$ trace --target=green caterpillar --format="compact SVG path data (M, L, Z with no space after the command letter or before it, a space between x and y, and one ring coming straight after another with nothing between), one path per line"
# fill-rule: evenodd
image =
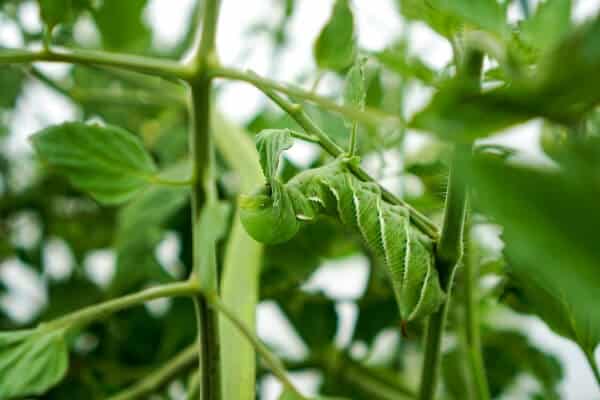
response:
M268 244L280 243L291 239L304 223L315 220L319 215L337 216L344 224L357 230L362 236L370 250L386 265L403 321L409 321L425 317L436 311L445 298L434 264L432 253L432 242L410 225L406 209L383 201L379 186L361 181L349 172L347 163L355 161L347 158L337 160L323 167L308 170L300 173L284 184L278 178L266 173L268 184L255 194L241 197L241 220L246 230L255 240Z

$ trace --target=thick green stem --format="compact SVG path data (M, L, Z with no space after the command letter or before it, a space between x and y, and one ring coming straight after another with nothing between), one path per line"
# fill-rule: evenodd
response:
M198 353L201 383L200 400L218 400L221 398L220 375L220 354L218 336L218 322L216 313L209 306L204 297L199 296L194 298L198 335L197 353Z
M191 88L191 122L190 138L191 156L195 183L192 187L191 200L192 208L193 264L193 274L190 279L194 280L198 279L203 293L214 294L218 293L218 281L215 243L207 243L208 238L201 237L201 217L203 208L215 204L217 200L216 186L213 171L214 153L210 129L211 107L211 79L206 73L206 62L209 56L214 55L219 5L219 0L207 0L204 4L204 12L202 16L200 37L192 58L193 75L189 80ZM194 300L198 330L198 346L200 377L200 400L221 400L220 356L218 322L218 315L208 304L205 296L198 296ZM206 251L210 254L201 254Z
M418 400L432 400L435 396L440 369L441 343L445 323L448 311L450 300L450 296L436 313L432 314L429 318L425 340L425 356L423 364Z
M284 385L286 389L292 392L300 399L305 399L305 397L297 390L288 377L283 364L260 340L217 296L206 295L206 297L212 306L215 308L233 324L246 338L253 346L256 351L263 359L271 371L280 381Z
M465 250L462 273L464 274L464 294L463 292L465 315L465 337L468 355L469 366L475 395L477 399L486 400L490 399L490 395L481 348L480 325L476 287L476 278L474 268L474 256L470 238L465 239ZM469 232L470 225L468 222L465 231Z
M342 155L346 152L339 146L324 132L317 126L303 110L301 105L292 103L277 93L266 87L261 87L264 93L295 120L306 132L315 137L321 147L327 152L334 157ZM437 226L425 216L408 204L397 197L386 189L379 185L381 191L384 199L390 203L399 205L407 209L414 224L433 240L437 240L438 236ZM375 179L370 176L367 172L358 165L351 163L349 166L351 172L361 180L376 183Z
M0 64L9 64L43 62L58 62L87 65L93 65L113 67L156 76L160 76L168 79L177 80L181 79L186 80L190 78L190 72L188 68L175 61L150 58L146 57L111 53L101 51L79 50L69 50L58 48L52 48L34 52L23 50L4 50L0 51Z
M203 292L216 293L218 287L216 257L216 250L213 243L203 244L206 239L202 237L201 220L202 208L217 201L216 189L213 174L213 152L210 131L210 94L211 84L209 79L196 81L191 89L192 99L192 128L190 136L191 154L193 162L193 172L196 182L192 187L191 200L192 204L193 268L194 274L192 280L198 279ZM195 306L199 336L199 353L201 380L201 400L217 400L221 398L220 383L218 325L217 315L209 306L204 297L200 296L195 299ZM208 251L209 255L202 253Z
M195 346L191 345L179 353L160 368L150 374L136 384L117 394L108 398L108 400L130 400L143 398L143 396L151 394L166 384L172 379L191 365L197 358L197 350Z
M437 312L431 315L429 319L425 341L425 357L422 371L419 400L431 400L435 397L440 366L441 344L446 319L451 299L452 282L456 265L462 255L462 241L466 204L466 191L464 185L456 175L460 159L470 150L457 147L453 159L448 180L448 192L446 197L444 219L441 236L436 249L436 267L438 271L442 288L446 291L447 299Z
M40 328L47 329L52 329L66 327L70 328L75 327L80 327L99 319L103 318L120 310L134 306L158 298L180 296L192 296L197 295L200 291L198 284L194 282L183 282L163 285L144 290L136 293L111 300L95 305L84 308L78 311L40 325Z

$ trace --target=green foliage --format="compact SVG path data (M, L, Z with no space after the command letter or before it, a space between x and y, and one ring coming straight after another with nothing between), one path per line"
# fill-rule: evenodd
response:
M486 30L499 36L503 36L507 35L509 30L506 23L505 10L505 6L500 4L497 0L488 0L474 1L462 0L458 1L444 0L431 0L427 1L411 0L398 0L398 4L403 15L410 19L418 20L424 22L437 32L444 36L450 37L458 32L463 26Z
M115 244L117 256L116 272L111 284L112 292L121 293L146 281L153 280L163 281L171 279L157 262L153 250L160 240L164 231L164 228L177 212L181 210L188 200L188 191L184 188L175 188L156 186L150 186L119 211L117 222L117 229L115 233Z
M568 36L553 50L540 60L534 76L518 75L513 79L510 86L504 86L477 94L465 89L464 83L458 80L448 84L436 93L427 107L416 114L410 124L414 128L430 132L452 141L471 141L536 117L544 117L554 121L568 125L576 123L585 113L593 108L599 102L595 82L583 82L580 77L590 75L600 62L600 55L592 49L600 34L600 19L595 19Z
M434 71L421 60L408 54L407 43L402 41L396 42L376 54L377 59L387 68L403 77L415 78L425 83L430 85L434 83L436 78L436 71Z
M517 300L522 309L538 314L557 332L577 342L586 353L591 352L600 341L600 313L597 307L589 307L589 302L600 289L597 264L600 257L593 233L600 222L595 200L598 194L598 187L587 182L582 182L573 175L562 172L538 170L527 167L504 164L500 161L484 159L471 166L470 180L477 192L476 202L491 216L504 227L505 251L509 261L509 274L517 288ZM569 266L569 274L563 274L565 265ZM507 180L511 182L511 186L503 185Z
M118 204L129 200L150 183L157 169L153 161L139 140L132 134L119 128L111 126L90 125L81 123L66 123L44 129L32 137L32 143L37 153L44 163L67 176L74 186L91 194L95 199L106 204Z
M12 67L3 67L0 71L0 86L3 90L0 99L0 107L5 108L15 107L17 99L21 92L23 82L25 77L23 72L20 69Z
M38 0L40 8L40 14L42 19L47 26L50 31L58 24L62 22L67 18L70 13L71 9L71 0Z
M147 0L129 0L125 2L118 0L105 0L100 3L100 7L93 9L94 20L99 29L104 47L109 50L118 51L136 51L145 50L148 46L151 39L150 30L143 17L143 12L147 4Z
M560 364L556 357L541 350L531 343L527 337L517 331L503 330L485 332L482 338L482 350L490 388L490 393L493 398L501 397L519 377L526 375L535 379L541 388L534 394L547 399L556 399L560 398L558 387L563 376ZM461 399L464 395L464 389L469 383L464 369L455 367L462 364L462 356L460 348L457 347L444 354L443 371L445 385L452 398Z
M41 395L62 379L68 368L68 353L64 330L46 330L41 329L0 333L0 379L3 383L0 387L0 398L9 398L33 395Z
M536 12L532 17L522 22L520 26L520 37L526 44L542 51L546 51L550 50L564 38L571 28L571 20L570 22L572 4L570 0L548 0L538 5Z
M336 71L344 70L353 63L357 51L355 39L354 22L354 17L351 9L349 0L336 0L333 7L332 13L326 24L322 29L314 45L314 56L318 67L324 69L330 69Z
M318 293L313 294L297 292L293 295L280 298L279 304L290 320L295 329L308 347L317 349L324 348L332 345L338 326L338 319L335 307L335 303L322 294Z
M528 339L523 329L507 330L503 316L511 312L537 316L555 332L579 344L600 383L594 352L600 342L597 228L600 224L596 203L600 193L600 115L597 111L600 22L598 16L578 25L572 17L573 0L540 0L528 18L508 22L507 11L517 0L396 0L402 22L378 50L360 48L358 21L380 21L350 0L336 0L313 46L314 65L298 65L299 82L277 82L220 62L210 36L223 34L224 25L217 26L219 0L196 1L181 41L174 46L156 45L147 0L37 0L45 31L35 32L23 17L25 3L0 0L0 20L23 41L22 49L0 49L0 266L22 270L44 284L37 296L45 304L24 322L9 313L11 300L22 295L3 271L0 279L0 398L101 399L129 400L140 387L137 397L167 398L171 381L183 382L189 398L197 398L213 374L198 375L197 355L204 371L219 371L223 400L251 400L261 397L256 380L271 372L284 386L281 400L305 399L305 387L294 388L285 370L316 372L323 379L314 399L433 399L438 351L442 351L443 398L503 398L559 399L561 380L572 368ZM80 120L105 120L107 125L72 122L47 128L31 137L36 159L11 149L24 129L54 119L26 109L39 84L69 100ZM237 61L242 61L258 36L273 45L267 68L277 77L282 53L291 44L299 1L279 0L275 20L258 21L247 30L248 46ZM242 128L228 121L229 105L218 111L212 102L222 79L250 82L288 113L265 104ZM543 119L540 144L553 165L516 164L516 150L498 145L476 145L478 140L534 118ZM289 354L256 338L256 307L260 300L275 303L306 347L306 355L288 360ZM439 277L448 284L442 243L461 236L461 183L469 189L467 262L444 292ZM364 291L349 298L328 288L309 289L322 272L343 274L345 265L366 259L368 277ZM415 52L421 22L448 40L454 56L444 67L433 67ZM116 259L116 271L107 287L95 283L92 254L99 251ZM307 165L297 165L292 145L305 139L317 150ZM501 226L500 245L489 248L478 228ZM214 143L203 165L188 148L211 138ZM98 51L77 34L90 21L99 35ZM38 63L58 61L74 65L58 74L50 73ZM459 160L452 149L475 143L473 158ZM348 307L357 311L355 325L348 332L343 316ZM415 146L413 129L435 135ZM414 110L422 93L432 93L427 106ZM518 386L523 375L538 383L533 389ZM424 317L439 310L448 311L447 325L437 312L428 324ZM316 83L327 72L327 96ZM201 101L187 104L190 87ZM207 301L196 311L190 297ZM184 349L189 358L178 366L177 359ZM487 285L490 274L500 282ZM54 270L65 261L65 271Z
M366 93L367 91L365 79L365 67L366 59L359 59L349 70L346 76L344 91L344 102L349 105L354 106L360 109L364 108L366 100Z

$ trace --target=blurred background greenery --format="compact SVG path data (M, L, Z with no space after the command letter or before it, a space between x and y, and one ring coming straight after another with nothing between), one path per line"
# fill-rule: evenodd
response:
M596 71L582 61L597 57L589 47L600 43L596 22L562 47L558 45L585 19L598 12L599 1L550 1L556 8L530 5L531 23L520 22L525 15L518 1L505 5L510 29L476 15L480 28L496 33L507 54L502 60L486 59L483 86L503 90L475 99L476 107L463 107L452 88L452 43L443 38L445 25L412 13L411 1L352 1L358 48L366 57L367 105L408 119L435 97L416 122L416 128L434 132L434 136L388 125L359 127L359 149L365 167L387 187L436 221L440 221L447 174L448 141L461 140L463 134L482 136L501 130L503 134L477 142L499 157L477 159L462 172L475 188L467 261L473 264L485 362L493 398L591 399L600 397L582 353L566 336L592 355L600 337L600 290L597 199L600 120L594 112L596 86L582 76ZM156 283L174 281L189 274L191 250L188 201L185 191L151 189L121 209L100 205L34 160L27 136L43 127L67 120L95 120L117 125L138 134L161 167L171 166L186 157L188 119L183 88L171 82L112 69L42 63L0 68L0 330L26 327L100 301ZM414 389L419 375L422 325L409 326L409 337L400 337L395 303L387 280L356 236L330 221L306 227L292 242L266 248L262 266L257 328L260 336L287 360L296 380L307 390L368 399L352 379L352 371L383 376ZM331 13L333 1L281 0L242 2L224 0L217 46L223 63L304 87L336 100L341 99L348 65L315 61L311 47ZM196 332L191 303L185 299L156 301L115 315L72 338L71 368L66 379L43 398L54 399L100 399L140 379L193 341ZM175 59L186 56L195 28L191 23L202 5L192 1L142 0L73 0L69 13L54 33L55 44ZM265 128L298 127L250 85L218 81L215 95L220 113L252 135ZM465 277L458 275L443 360L444 398L464 399L464 310L460 307ZM37 1L0 1L0 48L39 47L42 31ZM282 174L287 178L304 168L319 165L328 159L315 145L299 142L287 153ZM339 145L347 147L351 126L340 116L309 105L308 113ZM231 200L241 191L239 179L221 154L218 163L220 197ZM278 386L267 372L260 369L261 398L272 399ZM160 398L181 398L187 375L183 375L159 394ZM553 84L528 87L529 70L549 71ZM331 347L342 360L347 369L333 368ZM558 126L576 119L577 128ZM550 60L555 68L539 67Z

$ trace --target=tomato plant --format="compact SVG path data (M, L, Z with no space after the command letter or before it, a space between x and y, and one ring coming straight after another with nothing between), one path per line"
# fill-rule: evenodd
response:
M33 155L12 155L8 145L0 147L0 270L16 264L41 281L46 305L30 319L21 322L4 306L0 312L0 398L96 399L175 398L226 400L265 398L258 384L264 377L275 377L283 387L278 399L493 399L516 394L517 398L558 399L566 395L560 387L566 365L513 322L540 318L551 330L577 344L599 386L600 374L594 353L600 341L600 247L597 242L600 156L600 85L594 77L600 65L600 18L574 23L572 0L545 0L532 7L527 0L396 0L395 11L407 27L425 27L452 50L452 59L442 68L434 68L413 50L411 29L398 29L394 40L378 51L360 43L358 0L335 0L313 43L313 63L303 82L285 83L221 61L218 51L220 0L197 1L180 44L164 47L153 45L152 30L144 16L147 0L0 0L1 22L17 30L24 43L20 48L0 48L0 143L8 144L15 124L11 122L29 85L37 84L69 100L79 115L61 124L47 124L29 137ZM351 328L342 324L339 298L305 284L331 259L342 265L361 254L369 277L359 296L348 300L357 314ZM276 304L307 349L297 358L257 336L256 311L261 300ZM226 107L218 107L216 99L227 81L248 83L270 101L244 124L232 123ZM524 162L523 150L482 141L531 120L537 121L543 162ZM290 41L289 27L302 1L278 0L279 20L255 26L248 35L266 35L272 42L274 65ZM102 285L86 267L99 249L114 258L114 274ZM312 393L289 376L302 371L318 372L319 386ZM290 156L299 143L312 143L316 157L302 166ZM67 262L50 249L58 243L72 258L73 269L57 274L51 266ZM181 248L174 261L164 262L159 250L170 237ZM37 7L42 27L33 30L22 18L28 7ZM410 100L419 87L431 95L414 113ZM56 77L40 63L61 63L69 66L64 75ZM86 23L95 27L97 43L77 37ZM523 375L534 381L533 389L517 385ZM323 77L332 83L328 94L323 94ZM420 147L408 146L414 137L422 138ZM490 235L503 246L489 246ZM11 288L0 286L6 300ZM508 18L516 9L522 18Z

